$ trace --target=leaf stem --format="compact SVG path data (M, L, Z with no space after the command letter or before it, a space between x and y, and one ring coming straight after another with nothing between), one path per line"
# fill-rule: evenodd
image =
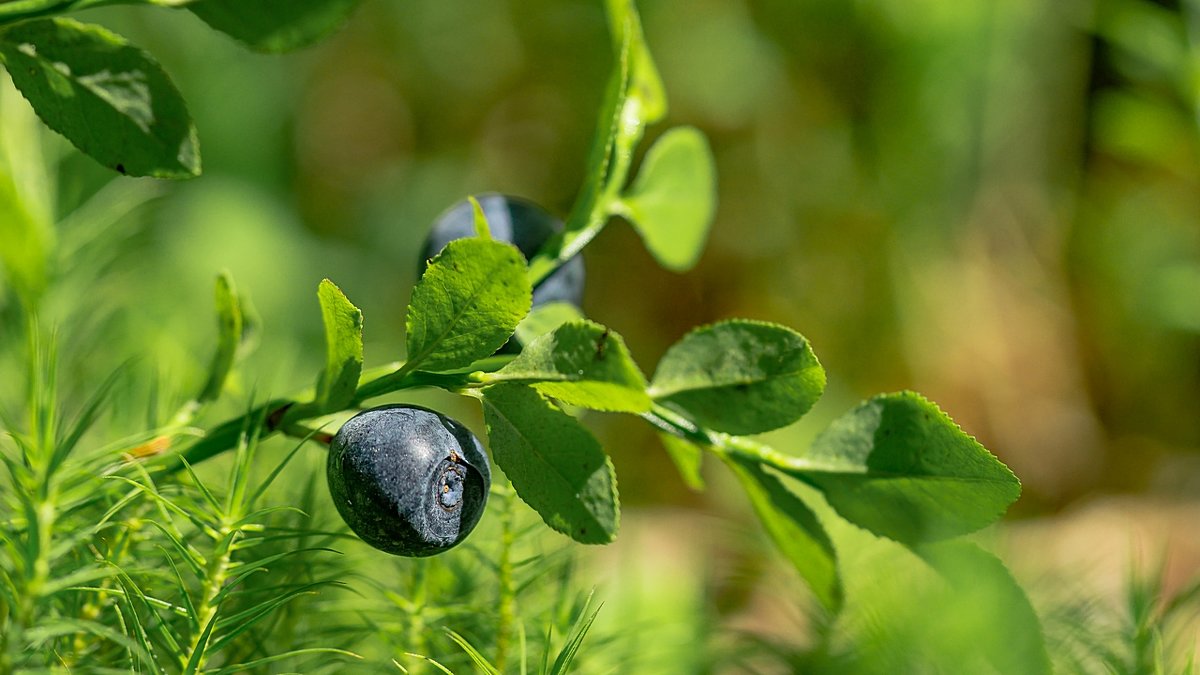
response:
M634 152L643 135L646 123L642 115L642 100L637 96L629 95L628 88L631 80L628 62L629 55L627 45L622 48L617 85L621 90L620 108L615 117L616 130L613 134L611 147L604 148L600 168L604 172L603 183L599 190L587 190L580 196L577 208L568 221L568 228L559 239L554 239L529 262L528 279L534 287L556 269L579 253L603 230L611 216L618 211L617 205L620 192L626 183Z
M312 392L302 392L294 398L276 399L254 408L242 415L228 420L216 426L179 456L175 456L162 469L169 474L183 469L184 461L194 466L199 463L225 453L236 446L240 437L258 420L266 419L260 434L260 439L278 432L303 438L312 430L299 424L306 420L340 411L323 410L309 402L301 403L298 399ZM497 355L478 361L462 371L446 373L431 373L417 370L410 372L402 362L364 372L350 407L358 407L368 399L406 389L425 387L436 387L454 391L468 386L472 373L497 371L515 357L509 355ZM313 437L321 441L321 431Z
M701 427L657 402L650 411L641 415L649 423L659 429L710 450L719 456L745 460L769 466L794 476L806 473L832 471L831 467L800 457L785 454L764 443L742 436L735 436Z
M332 434L312 428L296 423L280 427L280 431L287 436L304 440L311 440L326 446L330 445L334 439Z

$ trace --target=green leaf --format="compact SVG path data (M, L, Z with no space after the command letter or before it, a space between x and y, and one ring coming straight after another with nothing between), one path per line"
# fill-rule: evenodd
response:
M325 331L326 347L326 359L325 368L318 381L316 399L317 405L321 410L330 412L343 409L353 401L363 363L363 343L362 338L363 316L360 310L350 302L340 289L330 279L325 279L319 285L318 294Z
M735 319L696 329L670 348L658 365L649 393L654 399L679 411L705 427L737 435L761 433L790 424L806 413L821 395L825 384L825 374L805 338L789 328L764 322Z
M833 544L816 516L801 499L787 489L778 478L768 473L757 463L725 455L726 462L744 488L759 519L777 547L809 584L817 598L828 609L835 612L842 606L843 593Z
M819 467L787 471L823 491L830 505L845 519L874 533L908 544L947 538L971 532L997 521L1020 494L1020 483L1011 471L932 403L912 391L874 397L833 422L815 441L805 461Z
M258 51L273 53L286 52L310 45L332 33L344 23L362 0L199 0L187 6L190 10L212 27L231 36Z
M526 275L525 259L513 245L475 237L451 241L429 264L413 292L406 319L408 360L425 370L442 371L465 367L477 360L492 354L506 342L531 307L531 287Z
M536 511L550 527L584 544L608 544L614 539L618 528L619 512L615 473L611 462L597 441L589 431L535 390L521 385L501 384L486 388L482 397L492 456L511 482L519 496Z
M640 18L632 0L608 0L606 4L615 52L621 52L623 41L628 40L630 53L630 76L628 84L628 96L638 101L640 114L645 125L654 124L666 116L668 106L665 89L645 40Z
M567 322L557 329L534 340L512 361L495 373L484 373L479 376L484 383L515 382L529 384L542 393L568 404L599 410L637 413L649 410L651 405L644 377L632 359L620 336L601 325L585 320Z
M1002 675L1050 675L1052 669L1040 621L1026 594L1000 559L971 542L957 540L921 546L916 552L950 583L949 597L956 621L937 621L940 640L970 645L973 653L980 654ZM986 612L977 611L986 606Z
M570 632L575 633L559 652L552 667L547 671L549 675L562 675L573 672L572 665L601 608L590 610L592 597L590 593L579 610Z
M468 200L471 205L473 213L473 224L476 236L483 239L492 239L489 221L482 207L474 196L469 196Z
M529 275L535 282L544 278L561 264L579 253L608 223L613 201L607 184L623 184L629 160L646 124L662 117L666 111L666 102L661 83L645 46L638 16L631 0L609 0L606 4L615 55L614 68L600 106L597 130L593 137L581 189L562 232L550 238L530 261Z
M118 173L165 178L187 178L200 174L200 161L195 129L184 102L165 72L151 56L101 27L58 18L23 21L0 31L0 55L15 84L49 127L66 137L82 151Z
M611 29L616 43L614 68L604 92L579 194L572 209L565 222L565 230L546 241L536 256L529 261L529 275L539 281L572 256L564 254L570 249L579 247L579 238L588 236L588 231L602 229L604 222L594 222L599 215L605 222L608 218L598 206L610 171L614 151L621 128L621 116L627 99L630 74L630 39L628 31L617 29L628 24L625 19L610 17ZM610 12L619 5L609 4Z
M184 675L194 675L199 672L205 656L205 654L218 618L220 612L214 611L211 617L205 626L199 637L188 661L185 666L183 671Z
M716 185L714 160L704 133L692 127L678 127L667 132L652 146L633 185L623 198L621 214L627 217L642 237L648 249L663 266L677 272L686 271L694 266L703 250L715 211Z
M528 344L537 338L553 331L566 322L583 319L583 315L579 308L569 302L555 301L535 306L516 328L515 333L515 339L522 344Z
M494 666L482 653L465 638L456 632L447 628L443 628L449 638L459 646L467 655L475 666L486 675L501 675L501 671Z
M201 404L210 402L219 398L229 373L235 363L243 332L243 317L239 300L232 277L228 272L224 272L217 277L215 288L215 295L218 323L218 339L217 348L210 366L208 379L196 401Z
M695 444L670 434L659 432L659 437L667 453L675 465L685 484L694 491L700 492L707 486L701 472L703 456L703 450Z

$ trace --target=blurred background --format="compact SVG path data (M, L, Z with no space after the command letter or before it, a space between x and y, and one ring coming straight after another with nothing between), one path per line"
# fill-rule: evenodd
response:
M1195 0L640 0L646 35L668 90L671 114L650 136L677 124L694 124L709 136L717 159L720 209L699 267L681 276L658 268L627 225L614 221L587 251L586 313L622 334L647 373L669 345L694 326L734 315L783 322L808 336L830 377L826 395L803 423L767 436L781 451L798 453L834 417L875 392L914 388L935 401L1012 468L1024 483L1024 494L993 543L1021 578L1034 586L1082 576L1101 594L1121 588L1131 565L1149 570L1165 560L1167 587L1179 587L1200 571L1200 21ZM368 367L402 358L404 312L426 230L438 213L468 194L494 190L527 197L564 216L575 198L611 57L601 3L596 0L366 0L342 32L304 52L280 57L250 54L183 11L111 10L89 13L158 57L188 100L200 133L205 175L177 185L118 180L50 137L46 151L62 159L57 177L60 214L101 190L117 215L103 239L79 235L94 270L63 253L56 274L81 280L48 296L46 314L69 297L89 297L89 311L63 322L60 335L81 355L70 364L85 382L133 354L172 391L200 381L213 339L211 287L218 270L229 269L262 318L261 346L243 368L231 405L309 385L323 353L315 285L329 276L364 310ZM738 494L716 471L705 494L688 492L648 427L634 418L593 415L587 419L615 459L624 507L624 532L611 549L584 551L614 606L600 616L654 618L652 607L714 607L725 625L759 634L791 630L790 610L760 588L775 570ZM477 409L446 396L423 394L414 399L447 409L482 431ZM87 227L68 221L59 234L66 242ZM655 568L629 570L649 549Z

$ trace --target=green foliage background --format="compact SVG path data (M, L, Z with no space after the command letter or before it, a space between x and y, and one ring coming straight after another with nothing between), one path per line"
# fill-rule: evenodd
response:
M1193 504L1200 481L1200 149L1198 82L1200 6L1189 0L1014 0L1007 2L780 0L646 0L638 5L671 102L669 123L695 125L711 139L720 179L717 217L698 267L682 276L657 266L630 228L610 227L588 250L587 314L622 334L637 361L652 364L691 327L738 315L780 322L804 332L831 377L825 394L802 424L766 435L778 448L805 448L830 419L876 391L920 389L1011 467L1025 485L1014 515L1035 523L1077 507L1098 493L1149 496L1171 506ZM312 384L309 364L323 362L323 329L311 289L328 276L364 311L368 366L401 357L407 303L425 230L438 212L470 193L497 191L523 195L564 216L576 195L611 58L602 6L593 0L366 1L340 33L288 56L253 56L185 11L91 10L82 17L110 27L157 56L188 101L202 142L204 177L168 185L113 176L40 128L8 85L0 94L0 134L13 190L34 194L50 184L57 203L22 202L22 213L0 213L0 243L16 279L56 278L41 312L57 329L63 397L80 401L119 363L138 356L97 434L143 430L148 399L169 412L202 383L212 354L212 276L227 269L252 299L261 343L210 422L244 411L245 403ZM864 649L850 650L811 612L799 580L786 580L733 483L718 478L702 496L688 490L647 426L621 416L591 415L587 422L614 456L627 523L613 548L582 550L572 592L601 583L596 633L597 667L636 662L644 673L780 665L820 672L893 672L898 662L960 664L953 633L913 616L908 596L864 573L868 588L847 588L849 622ZM469 552L425 567L386 560L348 542L350 568L363 577L437 575L448 588L485 573ZM918 568L913 556L849 528L830 534L859 570ZM0 373L23 373L22 331L0 307ZM21 242L3 228L16 218L45 224L100 191L92 211L57 228L26 228ZM443 409L482 431L482 416L446 394L422 393L403 399ZM467 619L400 613L478 638ZM301 452L287 471L320 476L320 452ZM485 559L498 531L491 517L474 539ZM562 541L538 534L526 546L552 558ZM333 514L319 489L308 506L320 517ZM569 596L549 594L518 609L530 612ZM4 386L0 403L19 408L20 388ZM1175 533L1192 553L1200 549L1195 529ZM951 615L970 618L986 587ZM1088 625L1095 613L1065 611L1069 624ZM285 455L289 444L272 440L262 451ZM421 633L401 620L393 636ZM1196 572L1187 555L1175 579Z

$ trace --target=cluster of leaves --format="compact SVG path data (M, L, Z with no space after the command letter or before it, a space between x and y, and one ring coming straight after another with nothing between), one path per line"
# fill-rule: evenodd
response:
M23 425L5 413L2 422L12 444L0 448L9 479L0 524L0 670L7 672L52 666L126 669L162 672L237 672L314 654L349 653L326 647L309 647L269 654L253 636L283 606L318 589L341 584L340 574L328 574L324 557L330 536L306 527L281 528L281 512L298 512L294 507L262 507L263 495L287 463L286 459L259 484L251 484L251 466L256 444L246 436L238 445L227 488L219 497L197 478L157 484L133 453L150 442L155 430L84 452L81 442L111 394L120 370L97 391L69 424L59 420L55 351L41 347L31 324L27 402L28 421ZM269 573L294 558L287 569L304 571L304 579Z
M666 448L690 483L699 488L702 453L718 456L740 481L766 530L826 607L835 612L844 600L836 550L813 510L785 485L788 478L816 487L840 517L875 534L907 545L937 562L933 543L972 532L997 521L1019 494L1019 483L1010 471L933 404L911 391L874 397L836 420L803 456L786 455L747 437L795 423L821 395L827 378L805 337L784 326L736 318L696 329L670 348L648 381L618 334L560 303L531 308L531 287L593 239L614 214L631 220L662 265L682 271L694 263L704 242L714 203L712 161L703 136L690 127L666 131L650 149L635 180L627 182L632 157L646 127L666 114L664 94L631 6L615 0L609 3L618 64L602 110L585 186L564 230L527 263L513 246L490 238L482 210L476 209L478 236L452 242L430 262L412 295L407 314L407 361L363 375L362 313L328 280L318 290L327 336L327 361L311 397L274 401L255 412L271 419L268 429L305 433L301 423L405 388L435 386L481 400L492 456L521 498L554 529L582 543L603 544L616 538L619 516L617 477L602 446L568 409L579 408L638 415L660 431ZM198 462L224 451L245 420L236 418L186 450L185 461ZM515 333L525 347L516 357L492 355ZM231 329L222 352L230 352L238 337Z
M266 52L283 52L309 45L339 27L361 0L152 0L18 0L0 3L0 61L45 124L67 138L80 150L111 169L126 175L186 179L200 174L201 162L196 130L180 93L154 57L103 27L57 16L86 8L117 4L142 5L187 9L214 28L228 34L253 49Z
M251 424L236 446L225 477L204 480L186 466L182 476L154 476L138 456L159 448L170 423L93 449L84 442L124 379L122 370L107 380L70 419L62 419L55 353L36 341L37 328L31 325L26 421L0 415L9 443L0 443L7 482L0 505L0 672L23 672L54 668L95 672L241 673L301 669L305 672L339 672L358 659L404 668L425 663L457 670L479 662L501 672L506 651L525 668L540 658L542 673L564 673L572 667L596 611L574 588L570 551L526 552L533 529L514 518L512 491L496 496L506 505L496 546L441 562L427 561L383 576L366 575L333 547L353 537L322 518L324 479L316 470L289 490L277 479L303 454L300 442L282 459L263 465ZM358 601L348 592L357 587L372 591ZM520 622L512 615L519 597L524 615ZM430 630L451 622L457 630ZM541 627L526 637L525 625ZM481 649L497 654L489 661Z
M1009 470L930 402L911 392L874 397L836 420L804 455L787 455L748 437L794 423L822 394L826 376L805 337L782 325L736 319L698 328L675 343L647 379L618 334L560 303L531 308L532 287L584 248L616 216L630 221L661 265L682 272L697 262L715 207L714 166L704 135L688 126L666 131L650 146L635 178L628 178L645 129L667 115L665 94L630 0L607 0L617 64L604 99L583 187L563 231L527 262L513 246L493 240L478 208L476 237L453 242L428 264L407 308L407 361L364 371L362 312L329 280L317 290L326 332L326 361L311 391L268 402L211 429L181 452L165 452L204 406L217 399L247 340L249 318L227 276L217 281L220 341L205 385L171 422L128 450L146 463L113 462L110 448L64 482L60 470L96 409L87 408L79 425L59 435L43 401L7 463L17 489L7 525L4 614L15 618L5 634L7 665L17 666L29 645L61 647L75 633L102 636L95 649L114 650L130 661L192 672L210 668L229 673L305 653L261 654L246 639L297 596L339 583L335 573L263 586L254 584L270 563L293 555L322 559L331 535L303 527L279 528L275 509L258 507L258 500L286 461L253 490L248 479L256 438L278 432L312 438L306 421L361 406L376 397L414 387L440 387L481 401L492 455L518 495L550 527L581 543L604 544L616 538L619 519L617 478L604 448L571 411L578 408L637 415L656 428L687 482L702 488L700 465L706 454L720 459L740 482L766 531L826 608L835 614L845 600L836 549L821 519L787 481L813 487L843 520L912 548L959 589L972 585L956 560L988 556L967 542L938 543L996 522L1019 494L1019 483ZM51 15L112 1L21 0L0 5L0 54L15 83L45 122L93 157L122 174L168 177L194 176L200 167L194 127L175 88L150 57L104 29ZM182 6L255 48L277 51L303 45L327 32L352 10L356 0L187 1L147 0L138 4ZM153 576L140 578L110 562L166 538L175 598L147 593ZM88 613L55 600L66 589L90 592L119 614L122 631L74 618ZM190 467L229 450L238 456L224 496L206 488ZM54 520L64 513L88 513L98 525L81 528L66 542L53 543ZM117 537L102 537L120 509L138 509L153 538L125 526ZM494 354L515 334L525 348L515 357ZM84 476L113 475L108 491L92 491ZM1025 600L1009 576L997 574L1006 597ZM479 667L491 666L466 640L457 641ZM1029 649L1043 650L1040 635L1032 636ZM569 665L572 643L559 656ZM992 662L1003 671L1003 653Z

